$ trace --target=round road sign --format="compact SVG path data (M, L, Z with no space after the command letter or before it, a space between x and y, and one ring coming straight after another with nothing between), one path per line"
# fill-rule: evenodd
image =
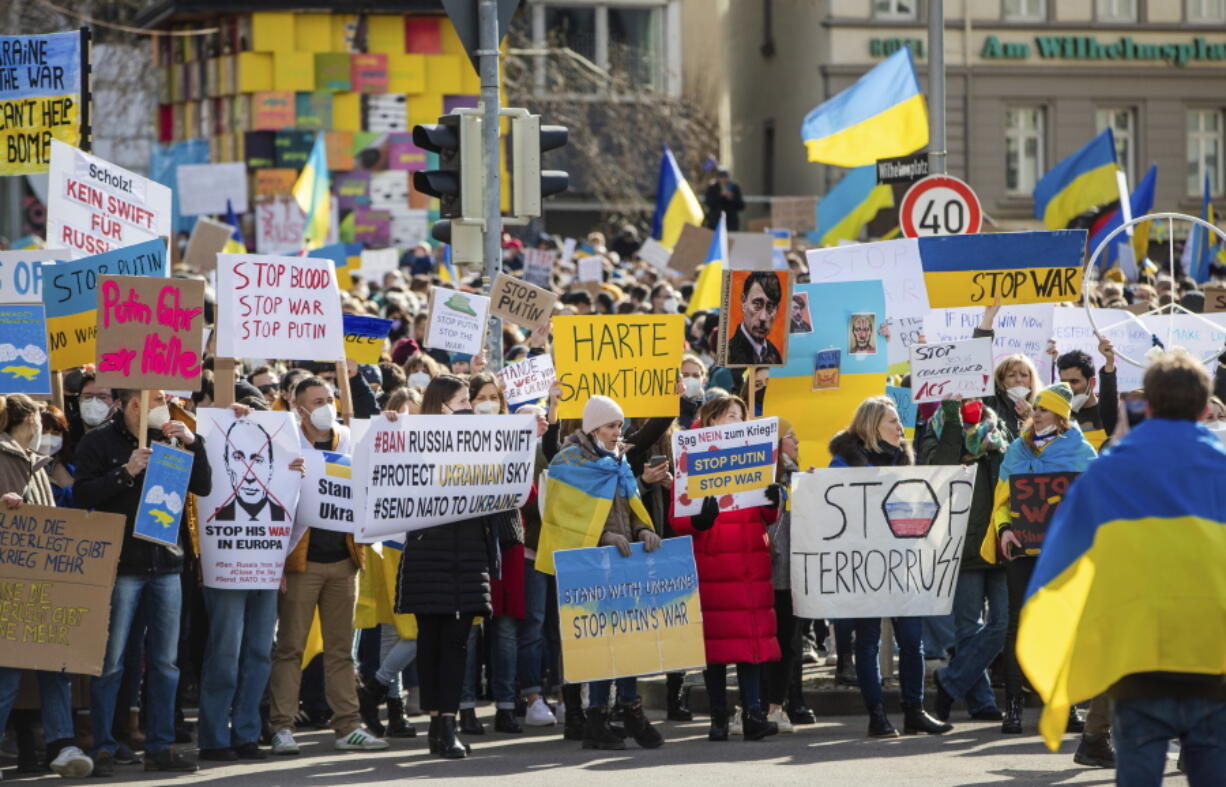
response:
M902 234L910 238L947 235L974 234L979 232L982 219L982 210L979 200L969 185L958 178L946 175L930 175L914 183L905 193L899 209L899 217Z

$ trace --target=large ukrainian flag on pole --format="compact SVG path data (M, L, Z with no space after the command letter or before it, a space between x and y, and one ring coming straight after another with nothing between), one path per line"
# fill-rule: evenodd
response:
M711 241L705 262L696 279L695 284L686 312L689 317L701 310L718 309L721 305L721 300L724 265L729 256L726 226L726 217L721 213L720 220Z
M690 186L685 179L671 150L665 146L661 162L656 195L656 206L651 236L667 248L673 248L685 224L702 225L704 216L702 207Z
M801 131L810 161L846 167L857 167L874 163L877 159L905 155L928 145L928 119L925 100L921 92L909 48L904 47L870 70L850 87L832 97L809 112L803 121Z
M1117 201L1120 195L1116 177L1117 164L1115 143L1111 129L1107 128L1075 153L1060 162L1045 174L1036 185L1033 193L1035 217L1042 220L1049 229L1064 229L1077 216L1087 211Z
M862 227L874 218L881 209L893 207L893 194L890 185L877 185L875 165L871 164L850 170L817 204L817 230L811 235L821 246L835 246L842 240L857 240Z
M1226 487L1217 480L1226 476L1226 448L1211 431L1194 422L1149 418L1091 464L1070 488L1048 528L1021 613L1016 655L1029 680L1046 703L1038 727L1048 747L1055 751L1065 730L1070 705L1098 696L1126 675L1147 672L1189 673L1212 676L1226 673Z
M328 181L328 171L324 138L322 134L317 134L312 151L292 190L292 196L306 215L304 245L305 249L315 249L327 244L331 215L331 198Z

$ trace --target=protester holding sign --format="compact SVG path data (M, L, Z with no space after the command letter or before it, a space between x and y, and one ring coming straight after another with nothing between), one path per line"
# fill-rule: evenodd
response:
M891 399L886 396L876 396L865 400L859 405L848 428L836 434L830 442L831 467L890 467L914 464L912 450ZM932 719L923 708L924 676L924 656L922 640L922 617L893 617L894 633L900 649L899 666L905 734L941 734L952 729L952 725ZM880 668L878 661L882 625L879 618L858 618L853 620L855 636L855 660L860 689L869 713L868 736L882 738L898 737L898 733L889 720L884 709Z
M95 748L94 775L113 776L116 744L111 728L124 668L124 653L133 622L143 604L148 628L146 658L148 665L146 770L193 772L197 764L170 749L175 739L175 698L179 677L176 656L178 649L183 549L166 547L133 537L134 518L141 504L143 478L153 450L139 445L153 441L182 446L193 454L188 491L199 496L208 494L212 486L211 468L204 458L204 441L179 421L171 420L165 394L154 390L145 398L139 390L116 390L119 407L109 423L84 435L75 455L78 477L73 489L77 507L121 514L126 518L125 534L112 601L108 644L101 676L92 682L91 711ZM146 435L139 434L142 423L148 423ZM146 400L152 409L141 413Z

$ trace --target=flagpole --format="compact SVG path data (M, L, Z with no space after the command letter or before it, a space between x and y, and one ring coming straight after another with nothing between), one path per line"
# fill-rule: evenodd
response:
M479 48L475 53L478 57L481 95L484 160L485 200L484 271L486 293L490 292L498 275L502 272L501 247L501 204L499 138L499 48L498 0L478 0L478 14ZM492 370L502 369L502 332L500 318L489 316L488 321L487 343L488 361Z
M928 55L928 97L930 130L929 153L929 164L930 174L946 174L946 160L945 73L943 24L944 20L943 0L929 0Z

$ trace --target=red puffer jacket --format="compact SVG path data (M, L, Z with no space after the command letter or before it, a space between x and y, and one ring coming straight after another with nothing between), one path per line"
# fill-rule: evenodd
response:
M690 516L677 516L670 510L670 521L677 535L693 535L704 630L707 662L720 664L757 663L779 660L782 654L777 640L770 549L765 527L777 520L778 510L764 506L720 513L713 527L705 531L694 530Z

